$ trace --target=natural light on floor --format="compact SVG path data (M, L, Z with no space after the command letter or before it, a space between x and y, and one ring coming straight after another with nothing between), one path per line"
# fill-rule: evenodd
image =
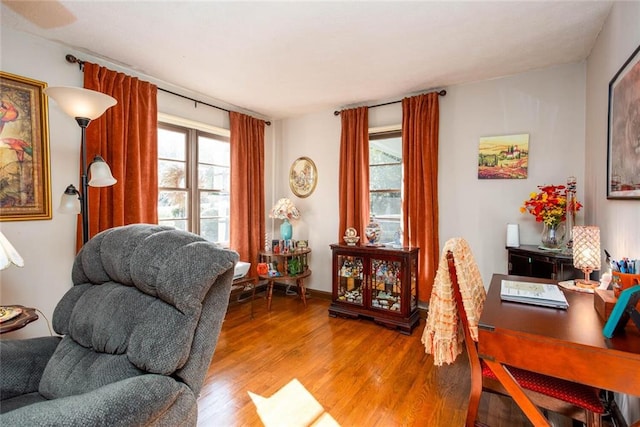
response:
M339 427L339 424L324 409L313 396L297 379L293 379L270 397L265 397L249 392L248 393L256 406L258 414L266 427L308 427L312 426L323 427Z

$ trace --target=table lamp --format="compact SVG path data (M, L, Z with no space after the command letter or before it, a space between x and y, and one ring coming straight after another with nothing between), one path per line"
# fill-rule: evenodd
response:
M299 219L301 215L299 211L288 198L281 198L276 202L271 211L269 216L272 218L282 219L283 221L280 228L280 232L282 240L290 240L292 237L292 226L289 220L292 219Z
M600 247L600 231L598 226L573 226L573 262L575 267L581 269L585 275L584 279L576 280L576 285L581 287L596 288L600 283L589 280L590 272L600 270L601 266Z
M24 267L24 260L0 230L0 270L5 270L13 264L19 267ZM4 318L7 314L11 314L10 313L11 306L4 306L0 305L0 317Z
M3 270L7 268L12 264L13 264L19 267L24 267L24 260L17 251L3 234L4 233L0 232L0 270Z

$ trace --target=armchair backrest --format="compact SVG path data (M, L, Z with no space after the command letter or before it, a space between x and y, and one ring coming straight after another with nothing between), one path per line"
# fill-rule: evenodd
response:
M147 373L170 375L184 382L198 395L212 357L227 307L234 266L239 254L221 248L194 234L157 225L135 224L102 231L86 243L77 256L72 271L73 286L63 297L54 311L53 327L64 338L45 369L39 390L46 398L56 398L85 392L122 379Z

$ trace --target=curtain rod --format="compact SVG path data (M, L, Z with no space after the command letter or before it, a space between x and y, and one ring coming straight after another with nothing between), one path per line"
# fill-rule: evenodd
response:
M389 105L402 102L402 100L396 100L398 101L393 101L374 105L370 106L368 106L368 108L372 108ZM437 92L439 96L446 96L447 92L444 89ZM334 115L336 116L340 115L340 111L335 110L337 111L334 111Z
M198 104L204 105L230 113L231 111L227 109L214 105L180 94L157 86L157 89L163 92L195 102L196 108ZM84 61L78 59L74 56L68 53L65 57L66 61L70 63L76 63L79 65L79 69L83 72ZM271 125L271 121L264 121L267 126Z

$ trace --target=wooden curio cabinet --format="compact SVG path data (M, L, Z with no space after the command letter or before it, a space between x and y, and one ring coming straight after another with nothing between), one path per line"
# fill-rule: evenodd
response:
M369 318L388 327L396 328L401 332L408 335L419 322L417 281L418 277L418 248L405 248L393 249L384 247L364 246L351 246L339 244L330 245L332 252L332 302L329 309L329 316L360 317Z

